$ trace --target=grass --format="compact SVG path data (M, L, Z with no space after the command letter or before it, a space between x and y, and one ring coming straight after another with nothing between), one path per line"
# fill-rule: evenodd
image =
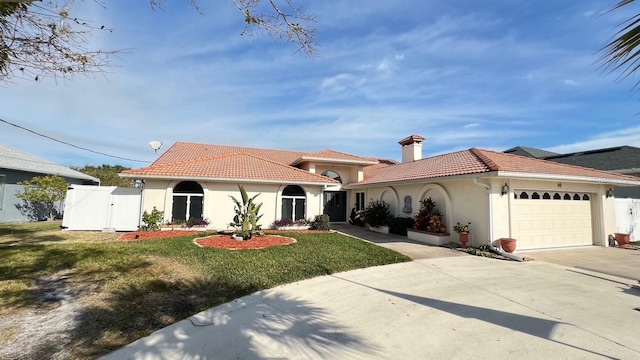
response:
M260 290L308 278L359 268L408 261L407 257L390 250L334 233L284 234L296 238L298 242L291 245L259 250L234 251L196 247L191 240L196 236L133 242L118 242L100 233L75 233L59 230L51 223L0 225L0 316L29 309L34 306L34 282L38 278L64 271L71 273L70 283L77 289L84 289L86 294L81 299L85 306L78 325L73 333L73 356L79 358L93 358L107 353L163 327L208 308ZM0 337L0 347L2 338L11 338L9 333Z

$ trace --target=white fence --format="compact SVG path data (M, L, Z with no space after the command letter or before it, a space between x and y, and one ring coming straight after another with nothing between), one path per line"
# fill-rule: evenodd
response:
M68 189L64 205L63 227L69 230L130 231L136 231L140 225L141 219L142 188L126 188L79 185L71 185Z
M635 241L640 238L640 199L621 199L615 198L616 224L616 231L620 233L629 233L630 235L631 241Z

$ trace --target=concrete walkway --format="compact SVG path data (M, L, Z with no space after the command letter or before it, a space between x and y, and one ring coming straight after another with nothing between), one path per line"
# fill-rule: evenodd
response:
M629 359L640 358L640 344L637 340L637 325L640 321L640 312L633 309L640 306L640 292L620 278L586 276L559 266L537 261L521 263L469 256L422 260L358 270L315 278L256 293L205 311L145 337L105 357L110 360L121 359L404 359Z
M466 254L462 252L443 247L433 246L409 239L406 237L393 234L384 234L368 230L366 227L355 226L348 224L331 224L332 229L346 235L361 239L398 252L408 256L412 259L423 259L447 257L460 256L465 256Z
M530 251L518 253L520 255L533 258L540 261L544 261L565 266L572 268L593 271L605 274L613 275L633 280L640 281L640 250L623 249L618 247L611 247L591 246L589 247L567 248L539 251Z

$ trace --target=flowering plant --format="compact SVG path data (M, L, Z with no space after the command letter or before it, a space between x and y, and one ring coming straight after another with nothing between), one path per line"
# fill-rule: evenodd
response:
M466 224L462 224L459 222L458 221L456 225L454 225L453 230L457 233L466 233L470 232L470 228L471 222L469 222Z

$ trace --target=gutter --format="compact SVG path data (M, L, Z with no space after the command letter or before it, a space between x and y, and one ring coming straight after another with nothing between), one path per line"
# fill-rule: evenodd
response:
M545 174L527 173L515 172L499 171L497 176L502 177L545 180L582 182L611 185L632 186L640 186L640 177L638 180L626 179L619 179L604 177L595 177L583 176L567 175ZM631 176L629 177L636 178Z

